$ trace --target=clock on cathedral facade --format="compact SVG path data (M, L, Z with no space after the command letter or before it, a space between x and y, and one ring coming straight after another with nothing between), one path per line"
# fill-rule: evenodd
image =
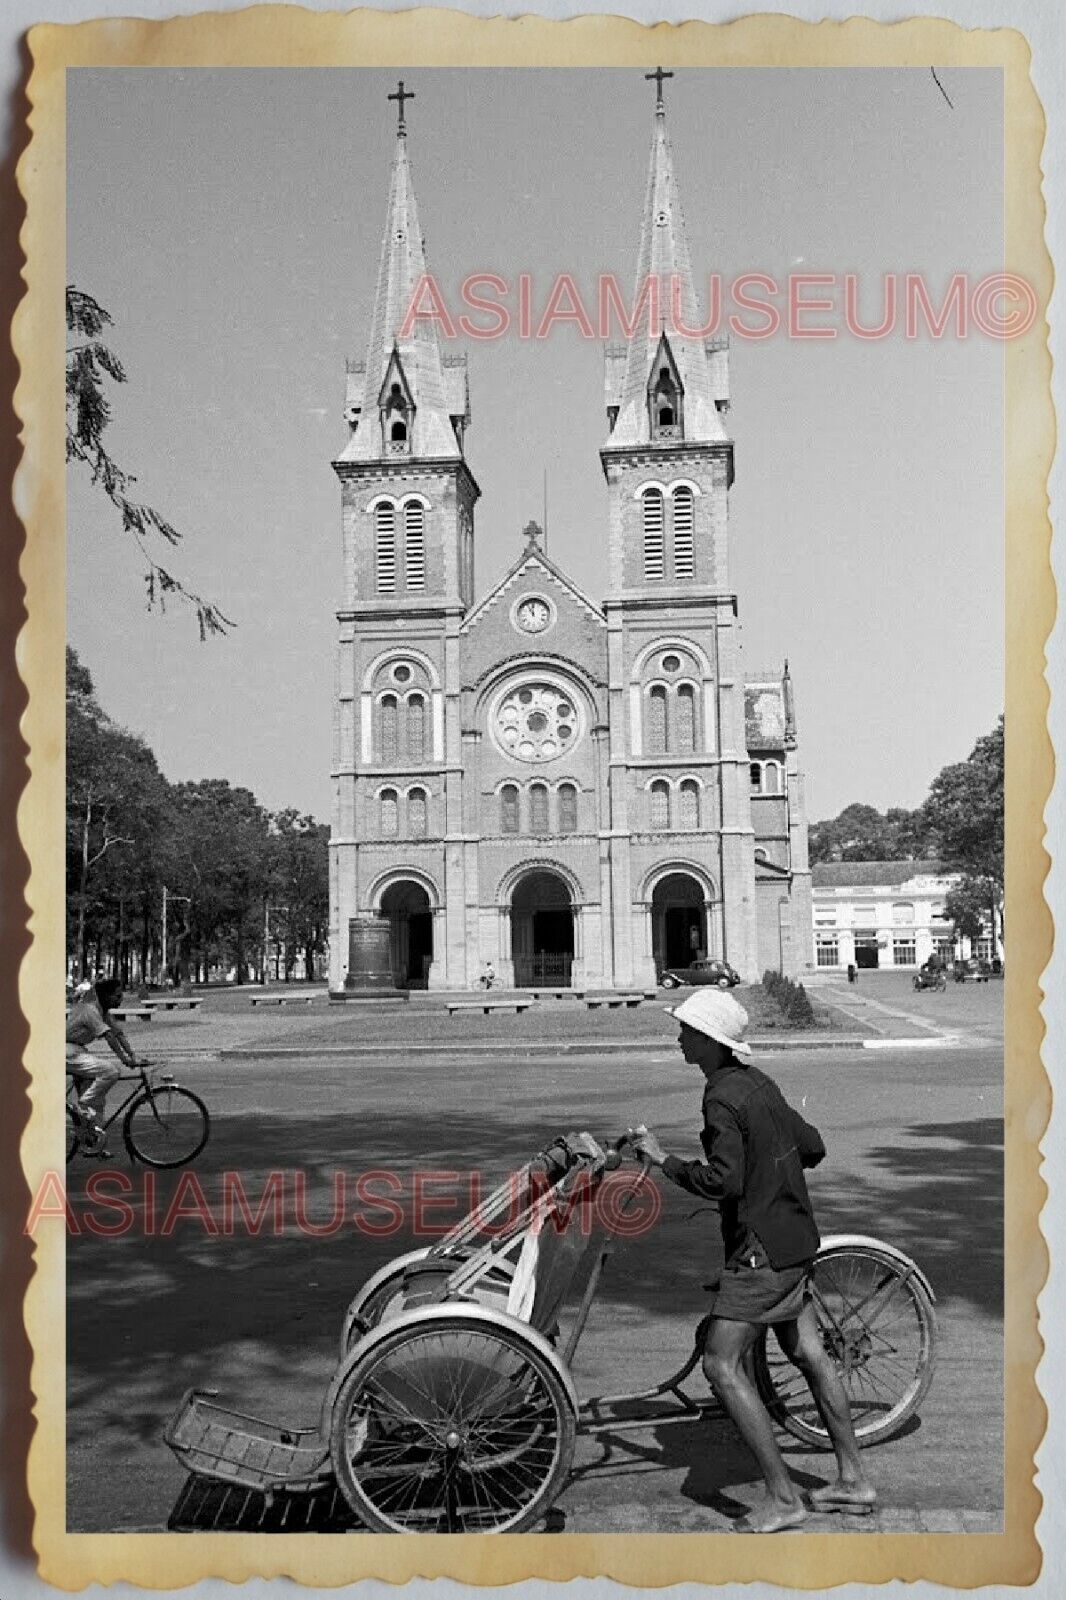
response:
M490 961L499 986L653 989L661 972L704 955L725 957L750 981L771 967L795 974L813 963L807 828L788 662L761 672L744 666L730 567L728 501L733 472L726 343L640 326L627 343L605 348L606 594L588 597L545 552L540 528L529 523L520 555L504 578L479 598L475 585L475 508L480 492L465 451L471 418L466 358L441 351L434 326L400 337L412 291L427 269L411 174L402 99L371 334L364 361L348 366L348 443L334 463L342 494L344 590L338 614L331 853L331 993L337 1000L361 991L368 934L388 928L385 981L400 988L471 989ZM681 326L695 326L695 294L664 108L657 100L637 271L681 281Z

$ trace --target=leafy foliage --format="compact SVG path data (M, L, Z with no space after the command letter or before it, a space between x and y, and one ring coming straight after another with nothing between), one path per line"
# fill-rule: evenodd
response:
M763 975L762 984L789 1023L797 1027L813 1027L817 1020L809 997L803 985L792 980L778 971L768 970Z
M111 969L129 983L132 973L162 975L162 909L164 885L167 893L166 976L175 983L233 972L239 982L247 982L253 965L262 977L271 951L283 948L286 978L292 976L300 954L308 978L326 945L328 925L328 828L291 809L271 816L248 790L218 779L169 784L144 741L116 726L99 705L89 673L69 648L67 654L67 855L68 953L75 974Z
M146 564L146 585L149 610L157 604L164 611L167 597L174 596L194 607L201 639L225 633L235 624L215 605L190 589L152 555L152 543L157 539L175 547L183 536L156 509L134 497L135 477L118 466L103 444L103 434L111 419L111 407L105 387L106 380L123 384L127 378L121 363L100 337L113 318L89 295L68 284L66 291L66 318L68 337L66 352L66 461L81 463L119 512L122 527L134 540Z

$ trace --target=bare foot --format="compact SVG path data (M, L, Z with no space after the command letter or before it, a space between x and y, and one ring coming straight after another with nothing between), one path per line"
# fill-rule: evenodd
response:
M807 1496L811 1508L817 1511L837 1511L867 1514L875 1509L878 1497L875 1487L867 1480L849 1480L840 1479L814 1489Z
M806 1520L808 1512L800 1500L790 1503L767 1500L754 1507L734 1524L734 1530L741 1533L764 1534L777 1533L800 1525Z

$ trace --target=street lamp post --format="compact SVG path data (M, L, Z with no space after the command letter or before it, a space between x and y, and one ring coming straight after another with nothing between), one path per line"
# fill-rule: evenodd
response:
M170 893L166 885L164 884L162 894L162 926L161 949L161 963L162 975L165 980L167 968L167 924L168 900L172 900L191 903L191 897Z

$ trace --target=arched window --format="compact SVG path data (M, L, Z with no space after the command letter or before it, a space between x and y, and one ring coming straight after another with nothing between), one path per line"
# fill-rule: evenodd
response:
M679 801L679 824L682 829L695 830L699 828L699 786L694 780L686 779L680 784Z
M763 771L763 780L762 793L775 795L780 793L780 768L778 762L770 761L765 764Z
M658 780L652 783L649 793L650 815L650 825L653 830L660 831L668 830L670 825L670 786L663 780Z
M395 508L391 504L382 502L377 506L375 514L376 545L375 550L376 589L379 594L394 594L396 585L396 543Z
M397 792L391 788L381 791L380 800L380 830L382 837L396 837L398 833L398 827L399 817Z
M647 748L649 754L663 754L667 750L666 688L662 685L653 685L649 692L647 701L648 713Z
M673 493L673 523L674 575L676 579L691 579L694 575L694 501L692 490L686 486L680 486Z
M558 792L559 806L559 832L564 833L571 833L576 832L578 823L577 810L577 790L573 784L566 783L561 785Z
M517 786L508 783L500 790L500 818L501 832L505 834L517 834L519 830L519 792Z
M390 435L392 442L404 442L407 438L407 426L404 420L400 419L392 422Z
M404 507L405 533L405 582L408 590L421 590L425 588L426 565L425 560L425 527L424 508L419 502L411 501Z
M749 770L750 784L750 789L753 794L758 794L762 792L762 767L758 762L750 764Z
M532 833L542 835L549 833L549 801L548 790L546 786L538 783L530 786L530 828Z
M657 489L648 489L643 496L643 543L644 577L646 581L661 580L664 576L664 505L662 493Z
M408 795L407 806L408 831L410 836L414 838L422 838L426 836L428 819L427 802L426 792L422 788L411 789Z
M380 737L381 759L384 764L395 764L398 758L398 705L397 698L393 693L382 696L380 712Z
M695 691L691 684L683 683L678 686L676 698L675 737L672 743L672 749L679 753L692 753L696 747Z
M412 694L407 701L406 711L407 733L407 749L408 759L413 763L423 762L425 755L425 700L421 694Z

